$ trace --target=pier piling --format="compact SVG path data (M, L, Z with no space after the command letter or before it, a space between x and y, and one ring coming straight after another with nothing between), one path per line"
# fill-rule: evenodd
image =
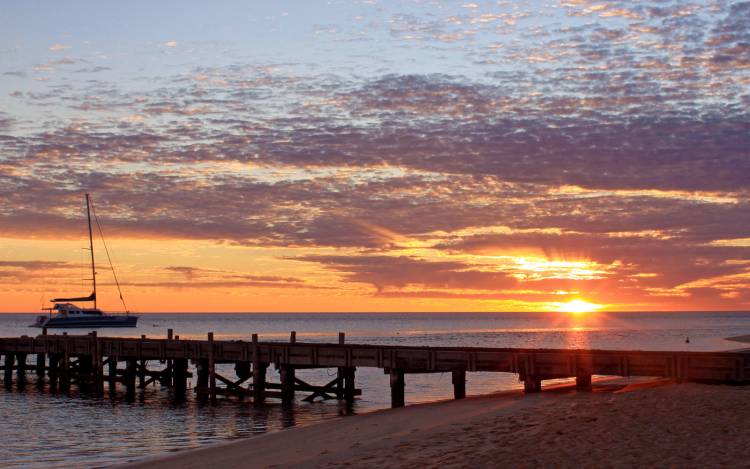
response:
M260 349L258 341L258 334L252 334L251 338L252 342L252 360L253 366L252 373L253 400L255 405L262 405L265 400L266 377L267 363L262 362L260 356Z
M202 394L206 394L209 384L209 364L207 359L199 359L196 364L197 377L196 390Z
M188 360L184 358L179 358L174 360L174 365L173 382L174 386L175 394L180 397L184 397L187 387L188 364Z
M169 387L174 387L174 360L168 358L165 362L165 368L162 373L160 381L162 385ZM170 328L167 332L167 341L171 342L174 338L174 331Z
M574 361L575 365L576 389L580 391L592 391L592 372L593 366L592 357L587 354L577 354ZM618 368L620 368L620 363L618 363Z
M338 367L337 372L337 376L338 380L336 384L336 398L340 400L344 399L344 383L345 367ZM345 345L345 332L338 332L338 345Z
M289 404L294 401L296 373L295 370L295 366L286 364L288 365L279 365L279 370L281 389L281 398L283 404ZM289 344L296 344L296 331L291 331L290 335Z
M110 356L107 361L108 373L108 386L110 393L113 393L116 389L117 374L118 358L114 356Z
M60 354L49 354L49 366L48 373L51 390L56 390L58 386L60 373L59 368L60 358Z
M12 378L13 372L15 365L15 353L6 353L4 363L4 381L6 386L10 386L12 382Z
M59 385L61 390L65 391L69 390L70 386L70 361L69 346L66 342L63 353L59 356Z
M75 377L80 385L85 386L87 390L91 391L91 386L94 382L93 377L93 359L91 355L83 355L78 357L77 364L77 368L74 373Z
M465 370L453 370L452 373L452 381L455 399L462 399L466 397L466 374Z
M97 331L91 333L93 341L92 372L92 377L94 389L97 394L103 393L104 372L103 369L103 359L100 347L100 342L97 338Z
M215 402L217 397L216 390L216 373L215 369L214 348L214 336L213 332L208 332L208 358L207 362L209 379L209 396L212 402Z
M591 374L580 374L576 376L576 389L580 391L592 391L592 378Z
M390 369L391 402L391 407L394 408L403 407L405 404L405 388L404 369Z
M524 393L536 393L541 392L542 387L541 384L542 379L538 376L532 375L526 375L524 379Z
M348 405L352 405L356 394L355 383L355 379L356 367L344 367L344 397L345 401Z
M46 369L46 355L43 353L36 353L36 374L39 378L44 377Z
M135 394L136 381L138 365L138 361L134 359L127 359L126 362L126 368L124 374L124 383L126 387L126 392L130 400Z
M294 366L288 365L281 365L279 371L281 384L282 404L288 404L294 401L295 382L295 370Z
M138 385L140 389L144 389L146 386L147 361L148 360L141 360L138 362L137 369Z

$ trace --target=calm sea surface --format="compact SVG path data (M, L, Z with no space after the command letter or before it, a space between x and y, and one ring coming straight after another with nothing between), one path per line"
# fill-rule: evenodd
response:
M216 407L199 403L190 396L186 402L175 404L168 390L153 385L139 392L134 401L128 402L122 389L110 399L81 394L73 384L69 393L51 393L47 387L35 385L36 376L29 374L25 388L0 386L0 467L92 467L125 462L160 453L195 447L219 441L249 436L347 415L389 407L389 379L380 369L357 369L356 384L364 393L351 410L335 401L308 403L298 401L290 410L272 402L260 410L234 399L220 399ZM259 333L261 340L287 341L290 331L296 330L298 341L335 342L339 331L346 332L348 342L409 345L670 350L725 350L741 348L742 344L726 341L726 337L750 334L750 313L637 313L595 314L579 316L556 313L425 313L356 314L143 314L136 330L98 329L99 336L164 337L169 327L183 338L204 338L211 330L217 339L250 340L251 333ZM449 398L452 391L450 375L407 375L407 404ZM468 373L467 394L479 394L520 387L515 376L489 373ZM33 335L39 331L27 327L35 315L0 314L0 336ZM330 379L336 370L306 370L296 372L303 379L322 384ZM269 368L269 380L279 379ZM232 377L229 366L224 372Z

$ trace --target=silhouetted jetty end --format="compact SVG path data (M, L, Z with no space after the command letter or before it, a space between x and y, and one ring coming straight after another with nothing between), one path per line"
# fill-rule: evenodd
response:
M615 350L589 350L367 345L346 343L344 334L340 332L338 343L305 343L296 341L296 333L292 331L289 342L261 342L254 333L251 341L215 340L213 333L208 333L207 340L182 340L170 330L166 339L98 337L96 333L85 335L41 335L34 337L0 338L0 353L5 357L2 367L6 385L12 383L14 370L19 383L23 383L27 373L35 372L43 384L46 375L51 388L68 389L72 383L98 393L103 392L106 382L110 392L115 392L117 382L123 384L129 394L156 382L173 389L177 396L186 394L190 361L194 364L197 376L194 392L214 402L219 395L235 395L261 405L267 398L281 399L285 404L293 401L297 393L306 393L305 400L336 398L350 403L362 392L355 387L355 371L361 367L381 368L390 377L391 407L405 406L406 375L417 373L451 373L455 399L466 397L466 372L492 372L517 374L527 393L540 392L544 379L575 378L578 390L591 390L592 375L662 377L683 381L744 384L750 383L750 352L623 351ZM327 383L311 384L299 378L294 371L315 368L336 368L336 376ZM217 371L218 364L234 364L234 376L224 375ZM272 365L278 370L279 382L269 382L266 369ZM29 355L36 357L29 365Z

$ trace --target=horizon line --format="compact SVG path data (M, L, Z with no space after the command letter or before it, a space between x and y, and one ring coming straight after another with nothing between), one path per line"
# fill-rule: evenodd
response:
M132 315L169 314L542 314L547 313L577 315L581 314L558 311L528 311L510 310L508 311L156 311L128 312ZM694 310L613 310L588 312L582 315L611 314L668 313L750 313L750 309L744 310L703 310L698 309ZM5 314L30 314L39 315L40 311L0 311L0 315ZM122 311L109 314L123 315Z

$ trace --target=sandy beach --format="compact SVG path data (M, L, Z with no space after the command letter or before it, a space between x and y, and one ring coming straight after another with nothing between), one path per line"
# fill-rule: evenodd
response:
M387 467L391 468L436 467L474 468L479 467L730 467L747 463L750 437L744 430L750 418L750 388L718 385L680 384L662 380L627 384L623 381L598 382L592 393L578 392L568 385L531 395L514 392L413 406L334 420L315 425L148 459L128 466L132 468L281 467Z

